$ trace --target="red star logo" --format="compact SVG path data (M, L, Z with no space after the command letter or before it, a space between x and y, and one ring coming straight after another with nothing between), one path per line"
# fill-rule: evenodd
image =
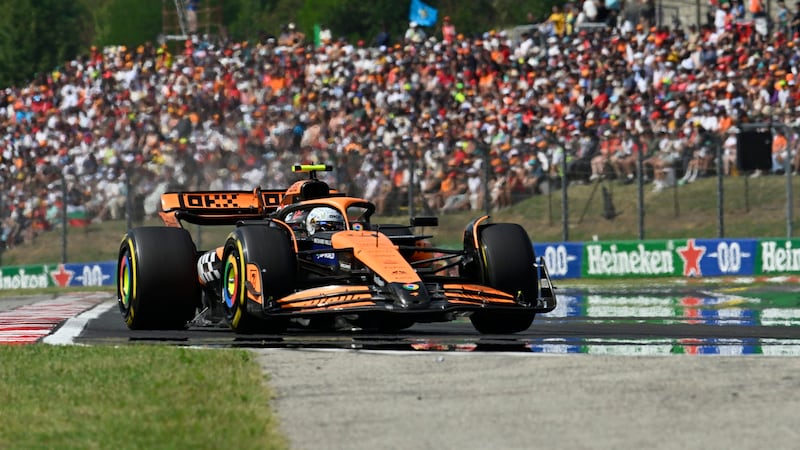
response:
M74 275L74 271L70 271L66 270L64 264L58 264L58 270L50 272L50 275L54 282L60 287L67 287Z
M695 239L688 239L686 247L677 248L677 250L684 262L683 276L702 276L702 274L699 263L706 250L705 246L695 247Z

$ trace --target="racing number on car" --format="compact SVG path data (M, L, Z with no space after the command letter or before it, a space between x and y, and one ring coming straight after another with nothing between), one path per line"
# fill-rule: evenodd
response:
M192 207L211 208L233 208L237 207L236 201L238 197L238 194L215 193L217 194L188 194L186 198L188 206Z

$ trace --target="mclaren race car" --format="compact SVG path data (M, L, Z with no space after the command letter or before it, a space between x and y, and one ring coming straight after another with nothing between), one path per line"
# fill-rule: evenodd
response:
M348 327L393 332L423 322L445 322L466 315L480 333L515 333L528 329L537 313L547 313L556 307L556 296L543 258L536 259L528 233L516 223L491 223L488 216L481 216L465 226L462 249L434 248L429 235L415 234L414 229L439 225L436 217L413 217L408 225L378 225L369 221L375 209L373 203L336 192L316 176L317 171L332 170L328 165L294 165L292 171L308 173L308 178L298 181L286 190L168 192L161 195L163 226L133 228L123 238L119 249L117 279L118 306L129 329L182 329L194 324L221 324L241 333L281 333L290 325L327 327L345 322ZM222 246L201 251L183 224L230 226L231 230Z

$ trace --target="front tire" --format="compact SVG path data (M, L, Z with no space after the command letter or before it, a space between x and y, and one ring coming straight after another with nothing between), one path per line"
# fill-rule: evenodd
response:
M167 227L140 227L128 232L121 243L117 263L117 290L118 306L129 329L184 329L195 314L201 298L201 290L195 266L196 256L196 249L189 232L181 228Z
M513 295L531 299L536 296L537 274L534 266L535 258L532 244L525 230L519 224L501 223L485 225L479 229L479 246L477 250L478 274L482 283ZM535 316L534 312L520 309L508 311L477 311L469 317L477 331L484 334L507 334L525 331L531 326Z
M252 289L252 285L247 280L247 264L256 264L260 270L262 291L261 302L268 302L282 298L292 292L297 272L297 263L296 256L286 235L279 229L258 225L237 227L228 238L223 255L222 300L228 322L231 328L238 333L254 333L258 332L277 333L285 331L288 321L283 319L259 317L261 311L250 311L248 301L258 307L257 303L248 300L248 289Z

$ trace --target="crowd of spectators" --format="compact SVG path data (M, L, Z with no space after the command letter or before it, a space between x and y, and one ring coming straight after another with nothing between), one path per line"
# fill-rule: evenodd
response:
M715 171L714 157L723 154L725 175L735 175L736 128L748 122L771 121L794 125L800 115L800 89L795 85L800 63L800 3L792 13L782 5L766 28L761 26L763 16L744 10L739 0L716 2L702 26L656 25L650 10L626 15L617 1L584 0L554 8L550 17L529 26L472 35L461 34L445 16L440 27L425 29L411 22L407 33L394 39L383 31L374 43L327 38L315 47L290 23L279 36L237 43L194 34L176 51L165 45L96 48L22 87L7 88L0 96L0 215L3 243L13 246L55 226L63 204L93 220L122 219L126 212L126 194L135 199L139 217L157 213L160 193L170 189L220 189L285 188L292 180L287 167L297 162L328 162L336 167L327 180L337 189L375 201L379 214L395 213L405 204L411 180L423 208L433 213L498 208L565 182L589 182L607 177L634 183L639 151L646 163L641 179L658 191L673 182L690 182ZM775 150L776 170L788 157L794 170L799 169L796 135L791 132Z

